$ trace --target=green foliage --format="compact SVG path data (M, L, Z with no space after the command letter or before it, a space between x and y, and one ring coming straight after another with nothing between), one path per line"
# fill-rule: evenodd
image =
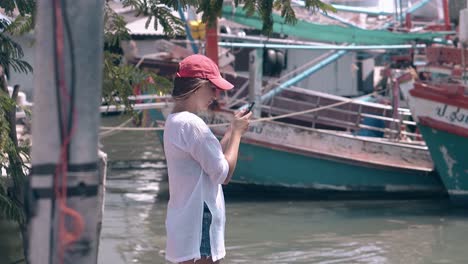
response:
M104 42L109 46L113 46L120 45L121 41L130 39L130 35L126 27L126 23L123 17L114 12L106 3L104 10Z
M291 1L287 1L277 0L275 2L274 0L273 6L275 10L279 10L281 12L281 16L284 17L286 23L288 23L292 24L296 22L298 20L297 19L291 5Z
M297 21L293 7L292 8L291 0L235 0L235 6L242 5L244 9L248 15L252 15L257 11L263 21L263 33L266 35L270 35L272 31L273 27L273 22L272 15L273 11L278 11L284 19L286 24L295 24ZM336 12L336 9L330 5L324 3L320 0L305 0L305 8L314 12L321 10L326 13L330 11L331 12Z
M3 8L6 14L12 16L15 9L20 13L10 25L5 25L7 24L0 25L0 28L5 27L7 32L14 35L20 35L28 32L32 30L34 26L34 18L36 10L35 9L36 4L36 0L0 0L0 8Z
M177 10L180 4L184 10L187 6L193 6L197 8L197 13L202 13L202 20L210 26L222 13L223 0L133 0L124 0L125 6L133 6L137 11L137 15L149 16L146 27L148 27L152 17L158 18L168 35L172 35L183 30L180 20L168 15L168 7ZM263 34L268 35L272 34L273 23L272 12L277 10L289 25L298 22L291 4L291 0L234 0L235 7L242 6L248 15L252 15L257 12L261 17L263 21ZM305 0L305 6L308 10L328 12L328 11L337 12L332 6L324 3L320 0ZM166 13L160 13L159 9L164 9ZM157 24L155 19L154 24L155 29L157 29ZM164 22L168 19L171 23Z
M32 67L25 61L21 59L24 55L23 51L20 45L15 42L6 34L2 32L0 35L0 65L4 68L12 67L14 71L26 73L32 72ZM5 28L5 32L8 32L13 29L14 24L13 23L9 25L3 20L0 20L0 27Z
M125 111L134 114L132 104L134 103L127 97L134 95L134 87L138 86L142 93L168 92L172 85L170 81L151 72L145 72L134 66L121 64L122 59L122 55L111 51L112 47L119 46L122 40L130 40L130 36L124 20L121 16L117 14L106 4L104 11L104 36L105 46L109 48L104 53L104 58L102 96L103 100L106 105L121 105L125 106Z
M10 34L18 36L29 32L33 30L34 26L34 20L32 15L20 15L15 18L15 19L7 28L7 32L11 33Z
M120 55L109 53L111 52L105 52L104 59L104 74L102 92L102 97L105 104L110 105L118 105L116 106L124 105L127 112L132 112L132 102L127 97L134 95L133 87L139 87L143 95L144 94L153 94L158 92L163 93L169 92L172 85L172 83L167 79L150 72L145 72L131 65L120 65L119 67L115 67L115 62L119 60Z
M260 4L260 7L258 11L261 17L263 22L263 26L262 30L266 35L270 35L273 29L273 20L272 16L273 10L273 0L261 0L259 4Z
M14 221L20 223L24 223L25 221L25 215L23 210L22 205L16 202L8 195L4 186L1 186L5 184L0 183L0 219Z
M136 16L146 16L147 20L145 26L149 27L151 23L154 30L158 30L159 26L162 26L164 32L167 36L172 37L178 35L184 35L184 25L180 19L176 16L172 14L172 8L177 11L179 6L179 1L167 0L124 0L123 3L124 7L130 6L134 7L137 12ZM189 0L187 1L180 1L181 7L185 8L189 4L196 4L197 1Z
M157 11L161 8L167 11L167 7L177 10L181 4L183 10L188 6L193 6L197 7L197 13L202 13L202 20L210 25L212 25L216 18L220 17L224 0L193 0L185 1L163 0L125 0L123 5L132 6L137 10L137 16L141 15L148 16L147 27L148 27L152 17L158 18L165 31L170 35L177 33L181 33L182 27L180 20L170 15ZM247 12L247 15L252 15L257 11L263 19L263 32L267 35L271 34L273 25L272 12L275 10L279 11L285 22L293 24L298 22L291 4L291 0L235 0L235 6L243 5L243 9ZM325 12L330 11L337 11L330 5L328 5L319 0L305 0L305 8L314 11L321 10ZM172 23L164 24L169 18ZM153 26L157 29L156 19Z
M23 145L19 146L13 140L10 135L11 125L9 118L9 113L15 110L16 104L6 91L6 83L0 78L0 86L3 85L0 90L0 171L5 172L6 176L0 176L0 218L15 221L21 224L25 224L25 215L23 210L22 197L22 189L26 177L26 173L29 169L25 164L29 159L29 146ZM9 35L20 35L30 31L33 26L33 17L35 10L35 0L1 0L0 5L8 15L12 13L16 7L20 14L13 22L9 24L4 20L0 20L0 26L3 30L0 34L0 65L5 69L9 67L13 70L17 72L27 73L32 72L32 67L25 61L21 59L24 55L21 46L12 40Z
M0 176L0 218L4 219L17 221L19 223L24 223L24 213L22 203L18 198L22 187L26 178L25 171L28 169L24 163L23 157L27 160L30 158L28 157L29 149L24 146L17 146L11 138L9 134L11 129L8 117L10 111L15 111L15 103L4 90L0 90L0 171L4 171L7 176L5 177Z
M7 118L7 112L13 109L15 104L14 103L11 99L8 94L6 94L1 88L0 91L0 143L0 149L2 149L6 148L7 141L9 136L10 127L9 126L9 122Z
M36 1L34 0L1 0L0 3L0 8L3 8L7 14L12 14L15 9L16 8L20 13L23 16L27 14L33 14L35 11Z
M9 119L11 112L16 110L16 104L7 92L6 82L4 82L3 76L0 75L0 172L0 219L10 220L15 221L21 225L25 225L25 217L22 199L23 194L22 190L28 169L24 162L29 162L29 146L19 146L13 140L10 134L12 124ZM24 73L32 72L32 66L22 59L24 55L21 46L10 38L11 35L19 35L30 31L33 27L33 18L35 11L35 0L0 0L0 6L7 15L12 15L16 9L20 14L11 24L4 20L0 20L0 64L1 68L6 69L10 68L14 71Z

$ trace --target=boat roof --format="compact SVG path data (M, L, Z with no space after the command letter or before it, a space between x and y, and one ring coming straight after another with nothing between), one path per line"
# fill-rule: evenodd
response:
M285 24L284 20L279 14L273 14L273 33L284 34L306 40L317 41L329 43L340 43L355 44L370 45L403 44L415 42L432 42L437 38L443 38L448 32L427 32L419 33L393 32L386 30L367 29L356 27L348 27L333 23L325 24L308 21L301 19L307 15L300 9L294 9L299 11L295 13L299 19L295 25ZM222 11L223 18L257 29L261 29L263 25L260 17L256 14L251 16L247 16L246 12L240 8L234 8L228 5L224 5Z
M435 38L443 39L448 32L425 32L421 33L413 32L393 32L386 30L380 30L391 23L393 14L376 10L374 15L369 8L358 8L356 12L351 6L341 6L336 13L330 13L317 12L313 13L300 5L300 0L294 0L293 6L298 22L294 25L290 25L285 23L283 18L277 13L273 13L273 32L282 35L286 35L291 39L314 41L328 43L345 44L379 45L404 44L414 42L433 42ZM232 4L224 3L222 10L222 18L219 23L232 28L261 30L263 26L262 21L258 15L247 16L245 11L240 7L234 8ZM146 28L148 17L142 16L137 17L134 10L119 3L110 2L110 5L113 10L124 17L131 35L156 36L164 36L161 26L156 31L150 22L150 27ZM172 15L179 17L178 11L173 11ZM367 12L367 14L359 13L355 13L358 11Z

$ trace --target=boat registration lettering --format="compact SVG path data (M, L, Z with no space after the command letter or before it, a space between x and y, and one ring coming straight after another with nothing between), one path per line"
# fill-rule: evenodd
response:
M468 111L459 107L453 107L446 104L440 106L440 105L436 107L436 115L445 119L452 123L459 124L468 124Z

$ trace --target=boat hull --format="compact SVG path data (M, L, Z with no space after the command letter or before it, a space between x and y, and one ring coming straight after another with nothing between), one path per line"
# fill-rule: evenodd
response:
M235 185L239 189L252 187L277 193L284 189L291 190L301 195L331 198L335 197L372 198L380 197L393 199L410 197L417 198L431 198L445 196L446 192L438 176L433 169L433 165L427 150L421 147L411 148L403 145L383 143L375 139L368 141L359 137L311 129L307 129L292 125L275 122L259 122L251 125L242 140L236 169L230 185ZM233 117L231 112L218 112L211 116L204 116L206 123L225 124ZM217 136L222 137L227 126L220 126L211 128Z
M445 193L438 177L434 172L426 172L411 170L387 168L355 163L318 155L314 156L303 153L296 153L273 146L268 146L245 142L241 144L238 164L232 181L235 183L253 185L267 189L280 188L297 189L302 195L309 195L313 194L320 197L347 196L372 198L379 197L397 198L408 197L421 198L443 196Z
M446 188L450 198L455 204L459 204L468 205L468 160L467 156L468 146L468 97L465 95L463 87L459 86L440 85L436 87L424 84L416 84L414 89L410 91L412 97L410 101L411 110L417 122L421 133L428 147L432 158L443 183Z
M440 130L424 125L420 125L420 130L429 148L433 160L445 186L451 200L456 203L465 204L468 202L468 160L467 156L468 146L468 138L463 137L458 135Z

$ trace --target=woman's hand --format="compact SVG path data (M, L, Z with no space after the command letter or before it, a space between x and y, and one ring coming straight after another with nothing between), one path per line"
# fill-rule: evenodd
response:
M249 124L250 117L252 116L252 112L245 114L245 111L240 111L235 114L233 119L231 122L231 127L232 133L238 133L242 135L243 134L247 131Z
M223 184L228 184L232 177L237 162L238 156L239 147L242 135L247 131L249 125L249 121L252 115L252 112L245 114L245 111L240 111L235 114L228 131L222 141L226 142L226 145L223 152L227 161L229 165L229 170L228 175Z

